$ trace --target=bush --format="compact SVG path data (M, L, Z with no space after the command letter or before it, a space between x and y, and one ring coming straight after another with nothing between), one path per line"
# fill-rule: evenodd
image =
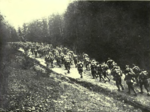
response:
M32 60L32 58L31 60L28 56L24 55L24 57L22 61L22 68L24 69L28 69L32 67L33 65L34 67L34 64Z

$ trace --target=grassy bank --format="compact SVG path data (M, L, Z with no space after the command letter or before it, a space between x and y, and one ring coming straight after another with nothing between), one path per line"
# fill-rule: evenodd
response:
M25 58L23 54L19 52L16 52L15 57L10 60L10 64L7 66L6 71L10 71L7 80L7 92L1 96L1 109L0 111L23 112L31 111L36 112L69 112L83 111L88 112L86 111L92 112L90 111L96 112L94 111L109 112L130 112L128 111L137 112L141 112L141 110L136 108L135 107L121 101L119 101L108 95L97 93L84 87L72 80L60 74L55 73L51 71L49 71L46 73L41 74L37 75L39 72L37 69L36 72L33 68L33 64L38 64L37 62L29 59L28 61L30 66L25 68L24 67L25 62ZM40 67L45 69L44 67L40 66Z

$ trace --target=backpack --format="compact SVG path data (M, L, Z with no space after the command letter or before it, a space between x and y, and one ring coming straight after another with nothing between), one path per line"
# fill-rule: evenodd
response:
M83 64L81 63L78 65L78 69L82 69L83 68Z
M147 71L143 71L143 73L146 77L148 74L148 72Z
M143 71L140 73L139 80L143 82L143 81L147 79L148 72L147 71Z
M133 71L137 73L138 72L140 72L140 68L138 66L134 66L136 67L133 67Z
M48 57L45 57L45 61L47 62L48 61Z

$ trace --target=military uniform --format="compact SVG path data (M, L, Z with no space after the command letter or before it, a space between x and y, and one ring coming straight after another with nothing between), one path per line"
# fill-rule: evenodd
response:
M142 89L143 84L144 86L147 91L147 94L149 92L148 87L149 86L148 82L147 78L148 80L148 72L144 70L139 74L139 81L141 92L142 94L143 92L143 87Z
M71 61L69 56L65 56L64 59L64 61L65 67L68 72L69 74L70 72Z
M102 77L102 68L100 64L97 64L97 73L99 76L99 80L100 82L102 78L105 83L105 79Z
M125 74L125 75L129 73L130 71L130 73L134 78L135 76L135 74L133 70L132 71L132 67L131 69L127 64L124 72Z
M101 65L102 69L102 73L104 77L105 78L107 78L110 82L109 76L108 78L107 74L108 76L107 71L109 68L107 64L104 63Z
M88 54L84 53L83 55L83 59L86 59L84 58L89 57Z
M34 54L35 48L33 47L31 48L32 56Z
M87 71L88 69L88 67L90 63L90 61L89 57L85 57L85 61L84 61L86 69Z
M138 66L133 65L132 71L133 70L135 74L136 83L139 84L139 74L141 70L140 69Z
M35 49L34 54L35 54L35 58L37 58L38 51L36 50L38 49Z
M133 77L133 73L132 72L128 72L126 75L125 79L123 80L125 80L127 85L128 85L128 92L130 95L130 91L133 90L134 94L137 95L135 90L134 89L133 85L135 81Z
M74 55L73 58L75 66L77 66L78 58L78 56L76 55Z
M64 53L61 53L60 55L62 64L64 64L64 55L65 57Z
M113 60L109 58L107 62L107 63L108 66L111 70L113 66L112 65L114 61Z
M47 54L45 57L45 62L47 67L49 67L49 61L50 63L49 56Z
M57 64L60 68L61 66L61 56L60 55L56 55L56 58L55 56L57 63Z
M96 78L96 69L97 69L96 65L94 61L92 61L91 66L91 73L93 77L93 79Z
M54 59L54 56L50 51L49 56L49 62L51 63L51 67L54 67L53 63Z
M120 87L121 87L123 91L124 89L124 88L122 84L122 78L121 80L122 72L121 70L116 68L115 70L114 68L113 74L115 82L116 80L116 85L118 89L118 91L120 91Z
M82 78L83 78L83 74L82 76L83 70L83 66L82 62L80 62L77 64L77 68L79 73L81 77Z

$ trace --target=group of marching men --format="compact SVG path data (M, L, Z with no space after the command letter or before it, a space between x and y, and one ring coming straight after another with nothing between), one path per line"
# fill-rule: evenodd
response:
M99 80L102 81L102 79L105 83L107 78L107 81L110 81L110 78L107 76L113 76L113 79L116 83L116 85L118 89L119 92L121 89L124 90L124 88L122 84L122 76L125 75L124 81L125 80L128 87L128 92L130 95L131 89L136 97L137 94L134 88L134 85L140 86L141 94L143 93L143 86L144 86L147 92L147 95L150 95L149 90L148 76L148 72L145 70L140 68L134 64L132 68L128 65L125 66L125 70L123 72L121 69L114 60L110 59L110 58L105 62L100 63L94 60L94 59L90 61L90 59L88 55L87 54L83 54L84 61L86 69L87 70L89 69L89 65L90 67L91 73L93 77L93 79L99 77ZM81 77L82 79L83 65L82 63L82 70L80 66L78 66L78 70L81 75ZM79 64L77 65L79 65L83 62L79 62Z
M134 85L138 85L139 86L141 91L140 93L143 93L143 86L144 86L147 92L147 95L150 95L149 93L148 72L145 70L140 68L134 64L132 68L128 65L125 66L125 70L123 72L121 69L114 60L110 59L110 58L105 62L100 63L94 59L91 60L87 53L83 53L82 56L77 55L72 51L65 47L58 47L54 48L51 44L35 43L33 43L31 44L24 45L20 44L20 47L24 47L23 48L28 55L29 50L35 57L43 57L45 58L45 62L48 68L49 66L54 67L54 61L56 61L56 64L60 67L64 66L68 73L70 73L70 71L71 65L75 65L81 77L82 78L83 78L83 74L84 68L83 70L84 66L86 70L91 72L93 79L95 79L99 77L99 81L103 81L105 82L110 81L109 75L110 76L112 76L114 81L116 82L116 85L118 89L119 90L117 91L124 90L124 88L122 84L122 76L125 75L124 81L125 80L128 87L128 91L129 95L131 91L132 90L136 96L137 94L134 88Z

